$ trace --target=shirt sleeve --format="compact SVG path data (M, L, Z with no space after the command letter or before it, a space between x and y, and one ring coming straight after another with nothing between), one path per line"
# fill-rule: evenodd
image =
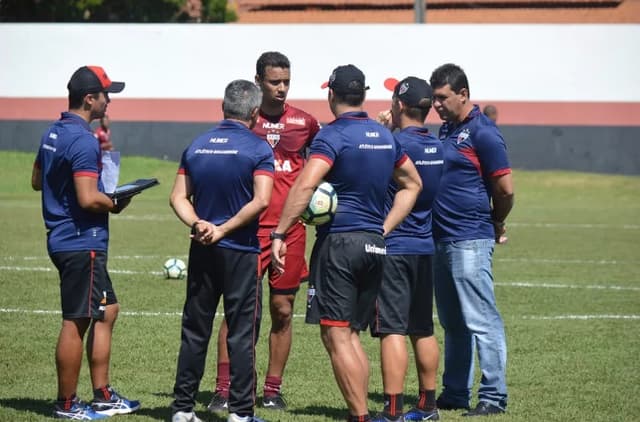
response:
M478 132L474 140L474 146L476 150L482 171L482 174L490 176L497 176L502 174L506 174L512 172L509 164L505 142L502 136L495 127L487 127Z
M259 154L257 158L257 162L254 171L254 175L264 175L273 176L275 172L274 159L272 148L268 146L267 142L260 140L261 147L259 150Z
M318 133L311 144L309 154L309 158L319 158L327 162L332 166L337 157L339 149L337 142L328 131L329 126L318 132Z
M98 141L90 134L79 136L75 141L70 144L67 153L67 157L71 165L72 172L74 177L81 176L86 176L98 178L100 172L101 162L101 156Z
M187 166L187 153L188 149L185 149L182 154L177 174L189 175L189 172Z

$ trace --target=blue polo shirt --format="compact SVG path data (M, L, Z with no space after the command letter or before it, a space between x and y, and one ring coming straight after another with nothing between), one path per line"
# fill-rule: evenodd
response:
M393 177L394 168L401 165L408 158L389 130L368 117L367 112L349 112L341 115L335 120L320 130L312 142L310 148L310 158L319 158L324 160L332 167L324 179L332 184L338 195L338 206L334 218L324 225L318 226L317 233L321 237L329 233L365 231L383 234L382 224L386 215L384 203L387 189Z
M98 190L105 192L100 178L101 162L101 154L98 141L93 135L89 124L81 117L73 113L63 112L60 119L51 125L43 134L34 165L42 171L42 211L47 231L47 245L49 253L88 250L106 251L108 247L108 213L97 213L84 210L79 205L73 177L86 176L98 179Z
M434 236L436 241L449 241L483 239L493 239L495 235L491 217L491 191L490 178L511 173L504 139L495 124L480 112L479 107L475 105L464 121L458 124L444 123L440 129L440 138L443 143L445 165L440 187L434 206Z
M267 175L273 177L274 171L274 157L270 146L241 123L231 120L223 120L218 126L197 137L183 153L178 172L189 176L192 188L194 209L198 217L220 226L232 217L254 197L254 175ZM242 251L259 253L260 249L257 236L258 218L231 233L216 244L220 247Z
M432 205L438 190L443 169L443 153L442 142L425 127L408 127L396 133L395 138L404 149L414 164L422 180L423 187L410 214L385 238L388 255L430 255L434 253L434 243L432 235ZM391 208L398 186L392 181L387 192L385 207L387 213Z

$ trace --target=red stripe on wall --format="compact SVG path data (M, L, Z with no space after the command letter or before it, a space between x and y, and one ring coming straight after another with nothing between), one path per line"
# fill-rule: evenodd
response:
M498 123L502 125L601 126L640 126L640 102L622 103L618 102L492 102L498 109ZM113 94L112 102L108 107L108 113L113 120L137 122L215 122L222 119L222 99L143 99L119 98ZM67 107L67 101L63 98L18 98L0 97L0 120L55 120ZM320 121L326 123L334 119L325 100L294 100L289 103L312 114ZM365 101L365 108L373 118L379 112L389 108L391 101L379 100ZM437 113L432 109L426 122L434 124L441 123ZM481 107L489 102L480 102Z

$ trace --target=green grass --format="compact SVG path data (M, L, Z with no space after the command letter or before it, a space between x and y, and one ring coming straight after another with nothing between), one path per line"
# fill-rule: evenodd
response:
M638 237L640 233L640 178L577 173L515 171L516 206L508 222L509 243L496 249L494 266L497 299L505 321L509 348L508 384L510 396L508 414L495 419L506 421L637 421L640 414L640 252ZM122 160L122 182L139 177L157 177L162 184L136 197L127 211L111 218L110 272L123 309L116 327L112 359L112 383L126 395L141 400L144 406L137 414L120 418L132 421L168 420L180 333L180 313L185 292L183 281L165 280L159 274L166 257L186 257L189 231L175 218L167 202L178 163L127 157ZM2 167L0 181L0 372L0 421L47 420L56 389L54 347L60 325L58 279L47 256L39 194L30 191L31 153L0 152ZM319 338L319 328L294 320L294 343L283 386L291 409L284 413L257 409L258 415L274 422L344 420L345 406L333 378L330 364ZM363 332L361 337L371 361L370 408L374 413L383 407L378 344ZM203 411L210 398L215 376L215 345L212 341L209 362L198 399L198 414L208 420L222 420ZM266 313L258 348L260 389L266 365L269 317ZM89 376L84 363L78 393L87 399L90 395ZM406 385L408 407L417 388L415 370L410 370ZM304 290L297 296L296 315L304 315ZM442 412L442 420L461 421L460 412ZM442 332L438 326L435 333L441 341Z

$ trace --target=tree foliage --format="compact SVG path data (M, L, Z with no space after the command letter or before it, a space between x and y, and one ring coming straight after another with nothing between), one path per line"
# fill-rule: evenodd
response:
M195 3L201 4L199 16L195 16L189 12L189 0L0 0L0 22L67 22L156 23L179 22L229 22L237 19L233 10L228 9L226 0L200 0Z

